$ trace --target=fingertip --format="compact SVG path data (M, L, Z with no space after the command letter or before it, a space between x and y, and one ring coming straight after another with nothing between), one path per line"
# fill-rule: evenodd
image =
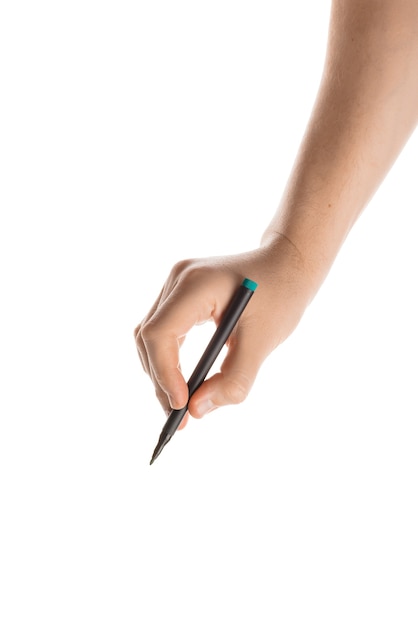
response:
M188 400L188 389L186 384L184 384L184 387L175 389L170 393L168 393L168 397L169 403L171 408L177 410L183 408L187 404Z
M212 401L211 397L200 397L190 401L189 406L189 411L192 416L197 419L201 419L203 417L208 413L219 407Z

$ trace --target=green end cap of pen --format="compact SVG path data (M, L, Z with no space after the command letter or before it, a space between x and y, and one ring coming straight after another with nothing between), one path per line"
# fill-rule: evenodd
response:
M251 290L251 291L255 291L255 290L257 287L257 283L247 278L245 278L242 283L243 286Z

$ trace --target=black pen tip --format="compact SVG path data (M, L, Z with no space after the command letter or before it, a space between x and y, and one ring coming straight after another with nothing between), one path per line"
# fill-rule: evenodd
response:
M158 445L156 449L155 449L150 462L150 464L151 466L159 455L162 449L162 448L160 449Z
M160 453L162 451L158 449L158 445L154 452L150 461L150 465L152 465Z
M156 459L160 454L165 446L171 438L171 436L161 436L151 458L150 465L152 465Z

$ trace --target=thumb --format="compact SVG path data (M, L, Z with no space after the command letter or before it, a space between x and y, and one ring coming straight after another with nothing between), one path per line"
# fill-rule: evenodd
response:
M203 382L190 399L188 408L191 415L196 418L201 418L207 413L222 406L242 403L247 397L254 382L261 364L261 359L255 356L256 352L255 347L243 340L239 341L237 335L230 343L226 357L221 366L221 371Z

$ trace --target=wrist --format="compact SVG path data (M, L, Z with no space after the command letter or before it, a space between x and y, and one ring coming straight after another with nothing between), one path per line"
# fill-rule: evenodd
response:
M313 247L303 240L299 241L295 238L291 238L287 233L269 226L264 232L261 239L260 245L266 252L269 256L272 267L286 267L293 280L297 282L304 295L307 305L313 299L329 270L332 264L332 260L316 252Z

